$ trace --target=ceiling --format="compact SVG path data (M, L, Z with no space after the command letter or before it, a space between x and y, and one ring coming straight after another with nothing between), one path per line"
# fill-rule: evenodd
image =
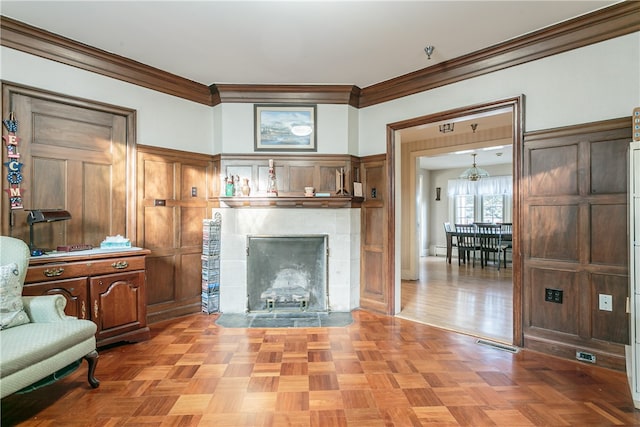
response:
M374 1L354 0L332 1L242 1L201 0L197 1L61 1L1 0L0 14L19 21L208 86L214 84L347 84L363 88L453 59L613 4L619 1ZM482 130L511 123L511 116L502 114L485 117L460 118L452 135L469 130L469 124L476 121ZM462 155L427 157L421 159L421 166L427 169L462 167L472 163L469 153ZM438 122L402 131L402 142L422 140L438 136ZM477 150L479 166L511 162L511 146L506 146L499 157L494 152ZM428 44L435 47L430 60L423 50Z
M203 84L348 84L363 88L479 50L612 4L618 1L329 1L205 1L59 1L1 0L0 7L2 15ZM429 61L424 51L428 44L436 48Z

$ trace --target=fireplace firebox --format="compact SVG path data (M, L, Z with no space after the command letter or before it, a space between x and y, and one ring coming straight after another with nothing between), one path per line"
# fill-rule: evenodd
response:
M247 235L247 312L268 311L310 311L319 312L328 311L327 261L328 251L328 235Z

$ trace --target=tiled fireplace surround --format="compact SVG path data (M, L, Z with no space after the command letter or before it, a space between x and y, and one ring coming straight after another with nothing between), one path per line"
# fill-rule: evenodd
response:
M228 208L213 208L213 213L219 212L222 216L221 238L220 311L228 313L245 313L247 303L247 265L246 248L248 235L292 235L327 234L329 247L328 268L329 310L337 312L351 311L359 306L360 278L360 208Z

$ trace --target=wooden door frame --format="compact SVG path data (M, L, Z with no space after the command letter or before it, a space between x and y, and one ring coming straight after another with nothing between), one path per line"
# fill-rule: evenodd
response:
M513 344L519 346L523 345L523 326L522 322L523 306L522 286L523 282L523 270L521 251L521 212L522 206L521 193L523 162L524 110L524 94L516 97L450 110L393 123L387 125L387 168L389 202L387 206L389 225L389 264L387 270L387 292L389 304L386 311L392 315L398 314L400 303L400 273L398 268L400 264L400 255L397 250L400 246L396 239L399 234L399 225L396 221L396 203L398 203L396 191L396 172L400 165L396 165L396 161L400 161L400 156L395 152L400 148L396 141L396 131L426 124L450 120L474 114L480 114L511 107L513 115L513 157L512 161L513 187Z
M136 139L136 111L132 109L67 95L41 89L0 80L1 86L2 119L7 118L12 110L11 100L14 95L22 95L73 106L116 115L123 116L126 121L126 172L127 176L126 183L126 220L125 224L127 236L131 239L132 245L136 245ZM10 210L8 198L3 196L0 200L0 234L9 236ZM17 136L20 137L19 117L15 117L18 122ZM6 129L3 128L3 134Z

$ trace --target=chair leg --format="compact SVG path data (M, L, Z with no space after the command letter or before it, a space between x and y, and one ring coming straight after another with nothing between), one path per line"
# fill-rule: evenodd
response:
M83 357L87 360L88 366L88 381L93 389L99 387L100 383L95 377L95 371L97 364L98 358L99 356L96 350L94 350Z

